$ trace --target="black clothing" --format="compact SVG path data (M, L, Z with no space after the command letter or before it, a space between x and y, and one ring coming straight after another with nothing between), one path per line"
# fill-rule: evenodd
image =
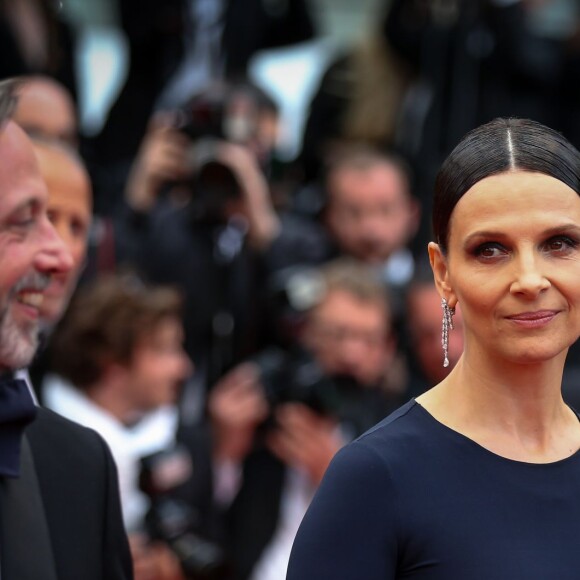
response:
M287 580L360 580L411 578L435 580L544 580L551 578L574 580L578 578L577 538L580 531L580 451L561 461L544 464L536 464L510 460L497 455L440 423L416 402L412 400L352 444L339 452L333 461L302 524L294 544Z
M22 503L43 507L43 513L36 512L37 521L31 526L46 525L55 573L58 580L126 580L133 578L131 558L121 516L116 468L108 448L102 439L94 432L73 423L43 408L38 408L37 417L25 431L24 448L30 451L20 479L2 481L2 490L9 482L11 494L16 493L28 501ZM28 572L20 573L20 566L29 567L29 560L47 552L35 542L34 533L30 538L19 520L15 530L28 538L26 545L15 545L13 539L7 540L7 535L11 535L14 522L6 522L7 513L6 494L0 497L4 534L0 548L3 580L32 580ZM18 552L7 558L7 545ZM47 571L46 575L32 577L36 579L52 578ZM21 512L16 518L22 520Z
M41 74L52 77L65 86L75 101L77 97L77 78L75 70L75 56L76 40L74 30L62 16L57 4L49 0L40 0L36 2L38 13L47 36L46 41L47 55L44 67L32 66L28 63L10 18L6 13L11 8L3 6L4 2L0 3L0 80L17 76Z
M325 247L318 228L308 222L289 215L281 216L281 232L266 250L259 252L251 248L245 239L244 233L232 221L228 224L196 223L189 207L176 207L162 201L149 215L136 214L127 208L115 225L118 262L136 266L142 275L154 283L175 285L184 295L185 348L196 364L196 373L202 373L210 385L233 365L243 360L269 343L270 322L263 306L267 303L267 282L273 273L296 264L321 262L325 255Z
M0 398L0 476L18 477L20 468L20 454L22 434L25 428L36 416L36 407L25 380L13 379L11 375L1 379Z

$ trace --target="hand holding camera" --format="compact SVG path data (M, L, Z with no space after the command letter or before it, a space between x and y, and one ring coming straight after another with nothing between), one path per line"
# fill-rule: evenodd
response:
M259 374L255 365L251 363L246 363L238 366L224 376L212 390L209 401L209 411L215 439L214 454L217 460L226 460L241 463L253 445L255 429L264 421L268 413L268 406L259 383Z
M267 444L270 450L287 465L306 472L314 486L318 486L331 460L337 451L343 446L344 442L340 436L337 427L337 421L331 418L322 416L303 404L297 403L285 403L276 410L276 427L270 431L267 437Z
M136 159L131 169L125 192L127 202L134 211L148 212L154 205L158 195L166 183L183 181L189 177L191 173L187 158L187 153L189 146L189 140L183 133L176 129L172 113L160 113L153 117L143 140Z
M151 542L144 535L134 533L129 536L130 545L133 563L135 580L185 580L179 560L166 544L162 542Z
M247 146L223 141L218 141L215 151L215 161L228 168L232 173L238 184L241 195L241 204L236 208L248 221L248 240L255 248L262 249L267 247L278 233L280 226L279 221L272 204L267 180L255 156Z

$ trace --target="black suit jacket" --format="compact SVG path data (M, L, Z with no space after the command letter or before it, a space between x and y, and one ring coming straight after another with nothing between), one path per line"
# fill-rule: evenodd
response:
M23 443L23 463L20 480L6 480L2 482L4 493L7 486L17 490L27 486L32 478L37 492L31 499L36 501L36 513L44 511L48 540L48 551L52 553L57 580L127 580L133 578L131 558L121 516L116 468L109 450L102 438L93 431L73 423L46 409L39 408L37 418L26 430ZM37 544L26 541L26 546L12 545L10 550L18 553L13 557L7 557L6 551L2 550L0 561L2 565L2 580L21 580L23 575L18 572L22 559L43 558L36 552ZM17 513L16 524L3 522L2 548L11 543L12 531L19 527L21 518ZM43 573L33 580L43 580L56 576ZM10 502L2 504L5 519ZM32 525L33 530L42 527L41 517L38 525ZM29 503L26 499L21 505L24 511ZM24 457L28 457L28 470ZM26 539L31 535L28 529Z

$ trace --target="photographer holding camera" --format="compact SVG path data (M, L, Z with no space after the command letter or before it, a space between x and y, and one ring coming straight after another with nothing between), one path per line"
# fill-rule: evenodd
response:
M236 579L277 580L284 577L292 542L300 521L332 457L339 448L382 418L397 403L388 399L383 388L395 351L395 341L392 333L390 308L383 286L368 267L352 260L340 259L320 268L316 293L312 294L313 302L306 313L298 345L289 351L270 350L235 368L213 388L209 406L217 447L237 479L238 492L229 511L229 529Z
M245 84L214 88L196 96L184 107L154 121L135 164L126 191L126 207L116 225L116 250L119 261L134 264L144 276L154 282L179 286L184 296L184 322L187 352L195 362L198 377L207 385L213 384L227 370L264 345L270 328L263 309L266 282L272 272L295 264L321 262L325 254L325 247L318 229L302 219L275 211L268 184L269 162L275 139L277 113L274 103L255 87Z
M182 348L183 333L180 320L180 297L174 290L166 288L146 288L133 276L102 278L80 290L53 336L50 352L54 374L47 375L43 384L46 406L71 419L97 431L107 441L117 465L124 524L129 536L136 580L181 580L185 578L179 558L163 538L156 537L147 529L145 517L151 502L139 487L140 459L153 453L173 448L177 423L177 410L175 406L181 384L191 374L192 366ZM198 506L211 502L211 491L203 496L204 465L201 459L195 462ZM203 448L195 457L202 457Z

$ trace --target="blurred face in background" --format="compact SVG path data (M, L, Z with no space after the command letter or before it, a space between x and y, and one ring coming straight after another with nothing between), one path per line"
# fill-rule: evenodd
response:
M13 117L14 121L23 128L26 133L33 137L42 137L61 141L75 148L78 146L77 129L78 131L75 107L72 99L66 88L48 77L26 77L18 91L18 102Z
M374 301L363 300L344 290L334 289L329 291L320 304L313 309L308 318L303 337L304 345L308 348L324 371L331 375L347 375L366 385L375 385L384 377L386 369L393 355L393 346L390 331L389 313L385 311L384 305Z
M463 351L463 321L460 307L456 306L456 313L453 319L454 327L449 333L448 356L450 363L447 368L443 367L443 353L441 344L442 318L441 297L434 285L425 284L412 287L408 292L407 310L408 314L407 319L413 352L424 376L432 387L443 380L458 361Z
M42 176L48 188L48 217L73 258L73 266L71 270L54 275L49 286L45 290L40 317L50 324L57 322L62 315L75 288L86 258L88 236L92 211L92 194L88 174L80 162L68 151L59 146L35 142L34 147Z
M181 322L177 317L169 316L160 321L152 330L145 333L140 339L135 347L130 365L125 370L124 382L127 396L131 402L130 406L134 409L143 412L147 412L161 406L175 403L177 399L182 383L192 371L193 367L183 348L183 330Z
M343 252L364 262L374 264L381 263L388 259L394 251L403 248L415 233L418 225L418 208L408 192L408 184L398 168L387 162L378 162L360 167L339 167L330 174L327 184L327 196L326 223L335 241Z

